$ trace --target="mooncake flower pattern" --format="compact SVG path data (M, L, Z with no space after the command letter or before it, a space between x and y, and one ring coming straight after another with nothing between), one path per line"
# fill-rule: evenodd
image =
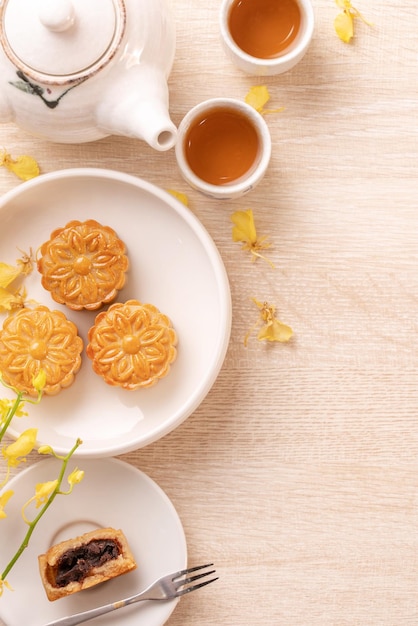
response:
M130 300L125 303L114 303L108 310L97 315L95 323L89 330L86 353L93 363L93 370L109 384L131 390L151 386L167 375L177 355L177 335L168 317L160 312L158 308L151 304L142 304L136 300Z
M63 312L50 310L44 306L39 306L33 309L22 309L5 320L0 336L0 368L4 381L15 388L32 396L37 396L38 392L34 387L33 381L42 369L45 373L46 379L44 394L55 395L63 388L70 386L81 365L81 354L83 347L83 340L79 337L76 325L67 319Z
M124 286L129 263L124 243L118 237L113 229L108 226L104 226L94 220L83 221L73 220L64 227L52 232L49 240L40 247L40 257L37 263L38 269L42 276L42 284L56 302L63 304L74 310L95 310L115 299L118 292Z

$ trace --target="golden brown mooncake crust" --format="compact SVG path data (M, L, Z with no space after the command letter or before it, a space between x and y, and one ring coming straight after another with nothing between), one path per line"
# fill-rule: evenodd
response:
M94 324L89 331L86 352L93 364L93 370L110 385L117 386L130 390L153 386L159 380L167 375L177 355L177 335L168 317L152 304L142 304L136 300L130 300L125 303L115 303L108 310L98 314Z
M41 246L37 267L42 276L41 283L57 303L64 304L74 310L97 310L104 304L112 302L124 285L129 264L125 245L112 228L91 219L83 222L76 220L71 221L63 228L58 228L51 233L50 239Z
M39 571L45 591L49 600L53 601L91 587L136 569L137 565L123 531L108 527L91 531L75 538L66 540L53 546L45 553L38 556ZM67 552L82 548L92 542L108 541L114 542L119 550L119 554L100 565L94 566L79 580L70 581L62 587L57 583L60 560Z
M70 386L81 365L81 353L83 349L83 340L79 337L76 325L72 322L60 311L52 311L46 307L40 305L33 309L24 308L5 319L0 334L0 370L6 383L32 396L38 396L33 386L33 380L42 368L46 375L46 384L44 388L44 394L55 395L62 389Z

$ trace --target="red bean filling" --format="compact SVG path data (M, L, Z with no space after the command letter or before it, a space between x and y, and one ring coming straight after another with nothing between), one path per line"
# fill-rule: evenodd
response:
M104 539L102 540L93 540L84 545L74 549L70 549L63 554L58 562L55 583L57 587L63 587L72 582L80 582L88 575L92 568L97 567L109 561L117 558L120 553L120 547L115 541Z

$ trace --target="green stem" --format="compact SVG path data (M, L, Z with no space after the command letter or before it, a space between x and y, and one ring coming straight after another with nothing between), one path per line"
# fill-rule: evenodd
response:
M19 407L19 406L22 401L23 396L23 392L18 392L16 399L13 406L9 410L4 423L0 431L0 443L2 440L4 435L9 427L10 423Z
M62 461L62 466L58 478L57 485L40 511L33 521L29 523L29 528L19 548L11 560L6 567L1 575L0 580L4 580L23 552L27 548L30 539L38 523L56 497L60 493L60 487L64 478L68 463L71 457L75 451L82 443L80 439L77 440L73 447L67 455Z

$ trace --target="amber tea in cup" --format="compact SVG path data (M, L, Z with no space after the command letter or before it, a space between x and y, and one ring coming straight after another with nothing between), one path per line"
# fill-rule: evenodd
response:
M226 53L239 68L248 74L261 75L273 75L282 73L290 69L299 62L306 52L312 38L314 25L314 16L311 0L222 0L220 12L220 23L221 37Z
M242 101L225 98L217 98L198 104L185 117L179 127L176 148L176 157L181 173L190 185L208 195L219 198L228 198L237 197L253 188L263 176L269 160L271 151L271 140L266 123L260 114L252 107Z
M227 107L220 106L204 113L191 124L186 135L184 145L185 157L191 168L198 177L207 182L214 185L222 185L233 182L247 173L255 162L259 149L259 141L257 132L252 123L240 112Z
M236 0L232 3L229 13L228 25L232 37L238 46L250 55L255 57L268 59L282 54L295 40L300 28L301 20L301 13L297 0Z

